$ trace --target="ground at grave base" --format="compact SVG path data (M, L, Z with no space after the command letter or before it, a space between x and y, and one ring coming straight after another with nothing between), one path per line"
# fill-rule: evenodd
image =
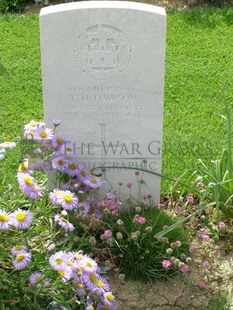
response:
M134 281L120 281L116 275L112 274L109 275L109 281L111 289L116 298L116 303L119 310L206 310L204 309L214 310L225 309L212 304L213 301L217 295L213 293L208 295L205 291L201 291L193 286L192 283L197 281L197 275L195 274L182 274L164 281L155 282L154 284ZM233 253L226 255L219 255L223 258L219 259L220 268L219 269L219 275L223 275L222 280L216 285L220 290L227 292L228 296L227 298L230 308L227 309L233 310L233 278L232 273L233 257ZM225 277L228 273L229 277Z

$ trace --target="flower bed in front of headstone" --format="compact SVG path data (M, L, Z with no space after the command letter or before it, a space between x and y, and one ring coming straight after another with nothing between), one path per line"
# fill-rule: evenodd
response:
M214 261L213 249L214 239L211 235L212 231L208 231L194 220L193 214L201 216L211 204L200 208L194 201L194 197L189 195L169 210L165 204L154 206L150 195L139 192L138 200L131 195L131 187L143 184L144 172L135 171L136 182L119 185L128 187L129 194L126 200L122 201L116 191L107 192L105 197L99 197L98 193L102 180L84 169L73 155L71 144L63 140L57 132L59 121L54 120L54 130L47 128L45 124L33 120L24 127L24 136L19 143L25 153L25 159L18 169L17 178L21 194L11 187L1 195L0 225L1 233L1 305L3 309L85 309L109 310L117 308L114 295L104 274L113 270L120 281L127 279L149 282L173 279L186 276L192 271L198 270L199 274L191 285L206 295L219 293L211 284L216 268ZM7 142L1 144L1 160L5 157L6 150L15 147L15 143ZM54 177L54 189L46 189L46 173L52 173ZM216 231L225 231L226 223L220 222ZM191 219L188 230L183 229L181 225ZM193 242L191 235L197 235Z

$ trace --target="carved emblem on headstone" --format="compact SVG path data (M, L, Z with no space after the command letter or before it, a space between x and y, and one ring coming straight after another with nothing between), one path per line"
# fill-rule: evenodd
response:
M75 58L76 62L81 70L82 71L89 76L99 79L108 79L117 76L126 69L130 61L131 55L131 47L130 43L128 39L124 33L118 29L112 26L108 25L95 25L85 30L79 37L74 49Z

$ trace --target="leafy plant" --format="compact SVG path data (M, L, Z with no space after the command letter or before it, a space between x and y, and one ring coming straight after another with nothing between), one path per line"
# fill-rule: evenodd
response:
M171 256L178 261L182 261L181 257L187 252L189 241L186 233L182 227L177 227L163 236L156 237L156 234L176 222L167 214L152 206L148 207L142 206L140 207L131 209L126 211L122 211L119 215L120 223L115 220L115 223L108 218L111 224L112 233L111 242L108 241L110 251L113 256L113 261L120 270L126 277L126 279L145 281L153 281L161 279L165 279L169 276L178 272L184 264L182 263L179 269L178 264L172 264L168 267L164 267L163 262L167 260Z
M11 12L17 13L21 13L23 11L25 4L25 0L1 0L0 3L0 11L3 13L13 13Z

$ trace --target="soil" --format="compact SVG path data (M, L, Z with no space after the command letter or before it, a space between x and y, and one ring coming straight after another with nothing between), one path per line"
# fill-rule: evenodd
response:
M193 284L198 282L198 276L194 269L190 274L180 274L175 277L162 282L157 282L153 284L131 281L120 281L118 277L111 274L109 280L111 289L116 298L116 302L119 310L190 310L203 310L207 308L212 310L223 309L223 308L217 308L212 303L216 296L218 296L218 292L225 291L228 295L228 302L231 310L233 310L233 274L232 270L233 258L233 253L219 259L219 271L217 279L222 279L217 281L213 282L213 288L216 286L212 293L199 289Z

